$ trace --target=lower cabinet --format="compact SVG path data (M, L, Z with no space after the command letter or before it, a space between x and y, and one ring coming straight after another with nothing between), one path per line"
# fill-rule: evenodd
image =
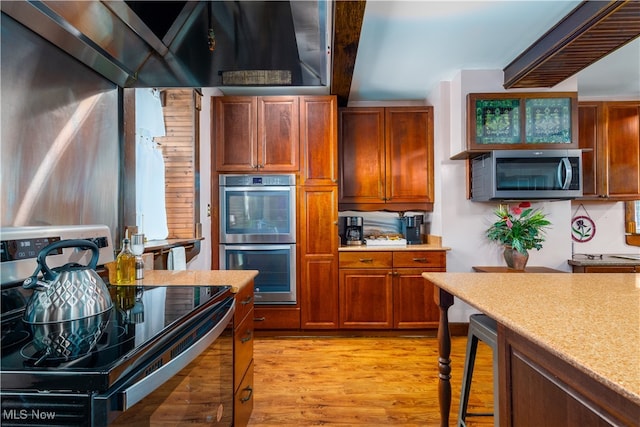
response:
M425 272L446 271L446 251L402 251L342 251L339 256L339 286L340 328L349 329L413 329L438 327L439 312L433 298L433 287L422 278L421 274Z
M236 295L236 311L234 317L234 370L234 407L233 411L234 415L234 426L246 426L249 421L253 407L253 357L254 319L254 287L252 282L241 289Z
M573 273L636 273L640 272L640 265L611 265L607 266L573 266Z
M622 394L570 364L544 348L498 323L498 362L500 426L516 426L628 426L637 425L640 418L640 405L628 396Z

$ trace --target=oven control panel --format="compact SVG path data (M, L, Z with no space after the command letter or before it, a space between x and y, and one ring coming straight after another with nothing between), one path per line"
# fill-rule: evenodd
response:
M98 265L102 265L114 260L113 248L109 228L103 225L80 225L76 226L41 226L3 227L0 231L0 258L1 266L0 271L2 284L23 280L32 275L37 266L37 258L42 249L50 244L61 240L76 239L89 240L96 244L100 250L99 254ZM75 248L60 248L50 252L46 259L47 265L52 269L69 263L88 264L91 258L90 251L82 250Z

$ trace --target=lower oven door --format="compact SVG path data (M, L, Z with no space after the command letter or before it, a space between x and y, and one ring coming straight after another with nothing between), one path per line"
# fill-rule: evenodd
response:
M141 380L129 385L118 392L118 399L124 411L111 422L110 426L179 426L184 425L233 426L233 315L236 307L232 300L221 306L211 319L218 319L212 328L211 322L199 324L198 329L208 328L208 333L177 357ZM155 374L164 371L161 378L153 378ZM189 350L195 351L192 356L187 355ZM179 361L184 354L188 359ZM154 370L153 365L147 370ZM173 351L181 351L178 347ZM161 385L154 384L159 381Z
M255 304L296 304L296 244L253 244L251 245L220 245L220 265L223 270L257 270L259 273L254 280L255 290Z

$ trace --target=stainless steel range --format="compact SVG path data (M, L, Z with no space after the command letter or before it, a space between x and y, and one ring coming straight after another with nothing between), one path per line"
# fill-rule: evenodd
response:
M183 287L108 286L114 304L98 334L95 344L83 354L65 355L61 353L45 354L35 343L33 326L23 319L26 305L34 291L23 287L22 282L33 274L38 253L50 243L70 239L90 240L99 247L99 265L109 262L114 258L109 229L105 226L67 226L5 228L1 230L2 311L1 320L2 337L1 346L0 396L2 405L0 424L4 426L25 425L103 426L109 424L154 425L157 401L168 401L175 395L170 418L188 414L189 422L199 422L198 415L209 425L232 426L233 387L232 370L232 318L236 307L228 286ZM46 257L47 264L54 270L68 265L87 264L90 251L68 248ZM73 341L76 330L64 329L60 337ZM162 421L180 425L185 419L168 419L165 413ZM206 355L206 366L200 364L200 354ZM197 392L201 394L197 397L184 395ZM198 379L192 381L190 375L197 375ZM202 387L192 387L198 381ZM203 369L207 379L203 383Z

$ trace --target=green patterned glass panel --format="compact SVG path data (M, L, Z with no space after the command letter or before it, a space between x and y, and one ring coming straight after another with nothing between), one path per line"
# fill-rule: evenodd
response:
M571 98L541 98L539 99L527 99L525 102L525 109L526 123L525 127L526 143L571 143Z
M520 133L520 101L517 99L496 99L494 100L476 100L475 112L476 116L476 143L481 144L516 144L521 142Z

